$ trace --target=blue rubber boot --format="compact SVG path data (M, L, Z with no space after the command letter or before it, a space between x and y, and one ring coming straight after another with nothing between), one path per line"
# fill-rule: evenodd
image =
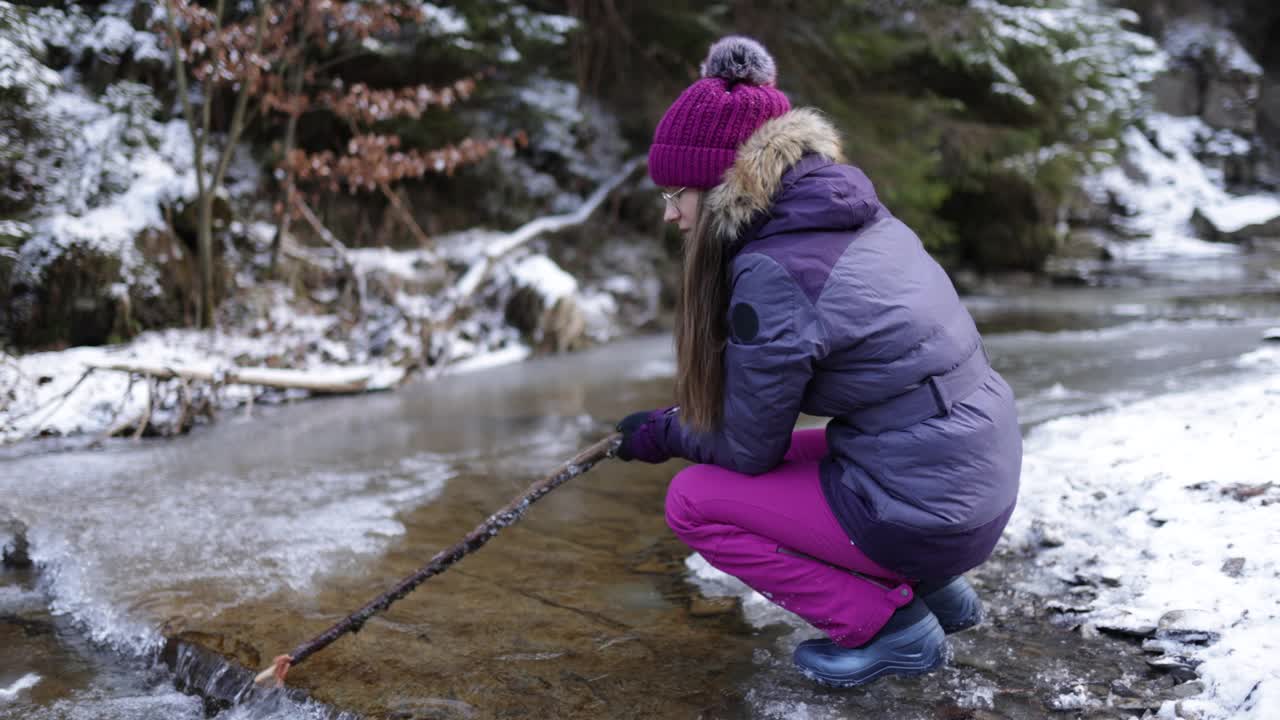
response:
M984 614L982 602L976 592L963 576L956 576L933 583L923 582L916 590L917 594L934 614L945 633L950 634L973 627L983 620Z
M926 673L943 665L946 657L946 639L942 628L920 599L914 599L910 604L896 611L889 624L862 647L854 648L841 647L828 639L809 640L801 643L794 652L793 659L800 672L819 684L831 687L844 688L865 684L886 675L916 675Z

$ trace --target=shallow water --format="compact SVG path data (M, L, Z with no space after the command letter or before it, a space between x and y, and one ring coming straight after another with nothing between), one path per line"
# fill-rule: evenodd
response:
M0 462L0 502L26 522L39 572L5 570L0 581L0 718L295 718L335 716L340 710L396 718L509 717L1041 717L1085 687L1168 690L1168 676L1152 673L1130 641L1088 638L1052 622L1040 599L1010 589L1039 568L1006 552L974 574L992 609L992 621L955 639L956 660L927 678L880 681L868 689L837 693L814 688L790 670L789 649L809 632L780 615L752 625L751 609L694 617L689 604L716 589L689 575L686 549L666 530L661 511L666 481L676 468L608 462L551 494L490 545L290 673L290 686L327 705L273 692L237 696L237 670L197 650L203 647L253 669L341 618L458 538L528 484L602 434L623 413L668 402L672 364L669 339L650 336L594 350L415 385L393 395L311 401L233 418L175 440L48 453L29 447ZM1210 289L1172 279L1094 288L1019 290L969 298L993 360L1017 391L1024 425L1241 373L1234 360L1257 346L1263 328L1280 324L1280 287L1274 258L1249 258L1245 270L1223 268Z

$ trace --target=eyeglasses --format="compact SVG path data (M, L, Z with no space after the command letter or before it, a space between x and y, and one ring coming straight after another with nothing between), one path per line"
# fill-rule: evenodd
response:
M688 187L680 187L680 188L670 193L662 192L660 193L664 203L674 206L679 197Z

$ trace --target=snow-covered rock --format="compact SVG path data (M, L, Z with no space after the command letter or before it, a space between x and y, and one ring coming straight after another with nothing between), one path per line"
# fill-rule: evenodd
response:
M1263 70L1230 30L1212 25L1198 19L1183 19L1172 23L1165 33L1163 47L1175 61L1177 92L1157 96L1167 102L1176 96L1175 105L1189 114L1198 114L1211 127L1252 134L1257 128L1257 104Z
M31 565L26 525L11 514L4 506L0 506L0 565L10 567L27 567Z

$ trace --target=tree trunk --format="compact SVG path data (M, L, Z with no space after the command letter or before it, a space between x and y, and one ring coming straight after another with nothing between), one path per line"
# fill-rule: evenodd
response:
M276 276L278 258L283 236L287 233L293 210L294 176L291 169L285 178L283 208L272 243L269 272L272 277ZM282 156L286 160L296 144L296 132L300 114L296 111L290 113L287 123ZM304 68L296 67L290 80L290 91L295 97L301 93Z
M199 196L197 226L200 286L199 323L202 328L212 328L214 324L213 252L212 245L212 209L215 196L213 187Z

